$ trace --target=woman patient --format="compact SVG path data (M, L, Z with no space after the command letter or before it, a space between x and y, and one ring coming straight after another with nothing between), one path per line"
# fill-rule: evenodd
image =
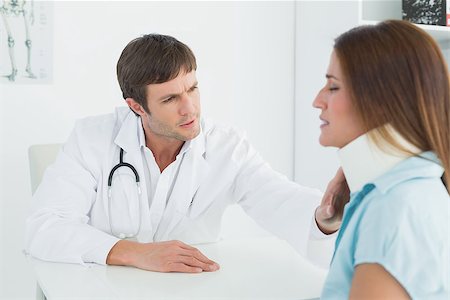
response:
M341 229L336 241L335 252L321 298L329 299L449 299L450 207L449 187L450 179L450 106L449 75L445 60L436 42L424 31L405 21L385 21L377 25L356 27L336 38L326 77L327 81L313 102L313 106L321 110L321 145L339 148L339 158L351 192L351 198L345 209Z

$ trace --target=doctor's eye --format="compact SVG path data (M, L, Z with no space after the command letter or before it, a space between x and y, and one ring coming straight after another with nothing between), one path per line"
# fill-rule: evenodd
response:
M168 103L174 100L175 98L176 97L172 96L168 98L163 100L162 102L164 103Z

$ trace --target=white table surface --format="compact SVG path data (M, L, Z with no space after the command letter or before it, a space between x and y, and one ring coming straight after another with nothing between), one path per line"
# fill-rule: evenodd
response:
M315 266L302 257L286 242L273 237L239 240L227 240L212 244L196 245L205 255L219 263L222 267L219 271L208 273L191 274L150 272L129 267L92 265L88 267L80 265L46 262L29 258L41 288L48 300L89 299L245 299L307 299L319 297L326 275L326 271Z

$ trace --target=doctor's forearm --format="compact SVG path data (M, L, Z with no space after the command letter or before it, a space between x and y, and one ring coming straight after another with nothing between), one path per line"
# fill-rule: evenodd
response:
M106 261L106 264L111 265L121 265L132 266L133 261L133 257L136 252L136 248L139 247L139 243L124 240L120 240L113 246L108 254Z

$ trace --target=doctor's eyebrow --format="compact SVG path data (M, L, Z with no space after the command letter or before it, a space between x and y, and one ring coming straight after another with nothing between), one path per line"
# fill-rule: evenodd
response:
M170 98L179 96L182 93L170 93L172 94L168 94L159 98L159 101L164 100ZM198 81L195 81L188 90L189 91L194 90L198 85Z

